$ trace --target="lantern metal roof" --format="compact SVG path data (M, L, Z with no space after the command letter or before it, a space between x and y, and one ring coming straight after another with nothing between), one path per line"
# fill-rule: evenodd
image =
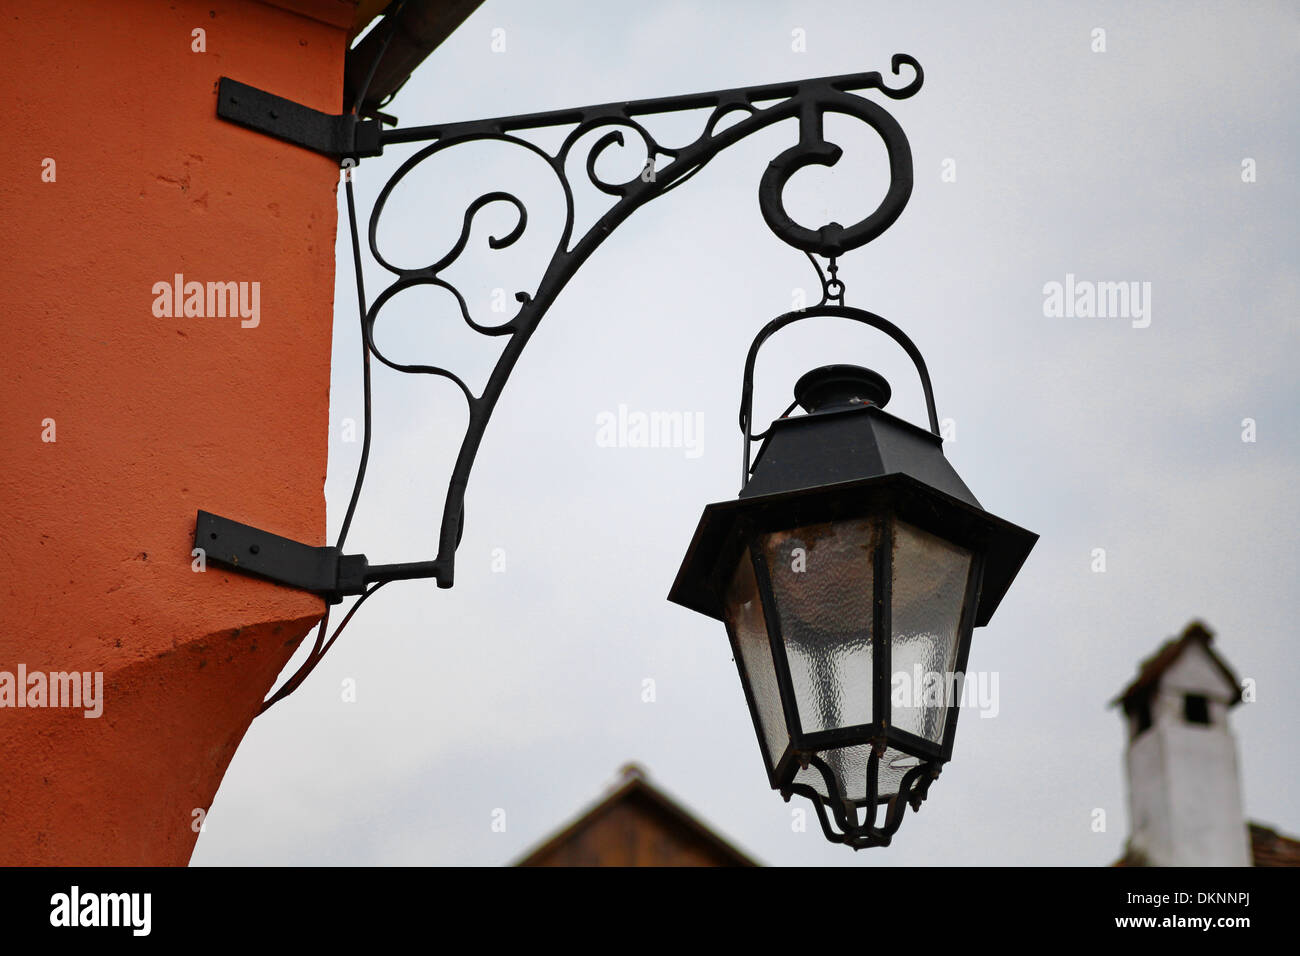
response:
M986 565L975 625L986 626L1037 539L1037 535L985 511L942 453L941 437L888 413L874 403L841 403L775 421L756 457L752 476L736 500L707 505L669 595L669 600L722 621L722 594L726 583L705 570L730 565L725 553L741 549L735 533L740 514L761 518L796 513L803 520L830 520L859 509L867 500L898 506L900 515L927 529L942 522L946 533L986 550Z

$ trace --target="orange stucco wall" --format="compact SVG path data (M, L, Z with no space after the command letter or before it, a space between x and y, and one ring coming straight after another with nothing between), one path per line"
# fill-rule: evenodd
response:
M325 111L338 112L351 2L298 0L275 5L243 0L43 0L6 6L0 40L7 170L0 180L0 227L5 255L0 280L0 672L102 672L103 712L97 720L73 709L0 707L0 864L185 864L198 837L193 810L209 807L229 761L275 677L324 608L315 597L213 569L196 574L190 554L196 509L210 510L310 543L323 544L337 164L216 119L216 81L224 74ZM247 328L238 317L157 317L153 287L179 273L193 281L260 283L259 323ZM195 29L205 30L206 53L193 51Z

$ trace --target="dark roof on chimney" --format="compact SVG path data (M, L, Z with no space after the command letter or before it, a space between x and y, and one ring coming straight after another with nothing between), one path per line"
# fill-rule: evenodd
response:
M1138 675L1119 695L1110 702L1111 706L1122 703L1127 711L1133 701L1146 696L1158 683L1165 673L1192 643L1200 644L1235 692L1230 701L1230 706L1240 702L1241 698L1240 682L1236 675L1211 646L1214 634L1201 621L1192 621L1179 637L1168 640L1151 656L1141 662Z

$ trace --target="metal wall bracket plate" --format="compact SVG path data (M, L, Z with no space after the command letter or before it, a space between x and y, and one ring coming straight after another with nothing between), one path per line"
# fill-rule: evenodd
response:
M287 586L319 594L331 603L339 603L343 596L363 594L370 586L388 581L433 578L443 587L450 587L450 566L438 561L425 561L371 566L364 554L344 555L338 547L308 545L200 509L196 518L194 547L203 550L206 562L241 573L256 576Z
M223 76L219 82L217 116L236 124L337 159L381 156L380 123L375 120L361 120L352 114L334 115L324 113Z
M336 547L307 545L230 519L199 510L196 521L194 547L203 550L208 563L322 595L332 603L338 603L344 594L357 594L363 592L368 564L364 556L343 556Z

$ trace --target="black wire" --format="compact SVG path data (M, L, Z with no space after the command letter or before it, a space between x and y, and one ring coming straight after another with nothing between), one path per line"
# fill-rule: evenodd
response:
M761 441L770 433L772 425L759 434L747 435L751 441ZM797 398L784 410L778 418L783 419L789 416L789 415L798 404Z
M371 384L371 356L366 326L367 310L355 208L355 199L350 172L346 176L345 187L357 290L363 364L363 440L360 459L352 493L336 545L341 550L346 539L359 498L367 469L371 443L372 399Z
M347 537L365 479L371 445L372 400L371 377L371 358L366 327L367 309L353 187L349 168L345 176L345 189L357 292L363 363L363 440L360 459L348 507L335 546L340 552ZM357 610L384 582L380 582L362 594L326 642L324 638L330 616L330 607L327 607L318 627L315 640L307 659L291 677L270 697L264 701L258 712L259 716L276 703L295 691L314 669L338 638ZM396 32L396 23L394 19L394 28L385 39L359 91L352 110L355 115L362 103L379 64ZM395 19L405 6L406 0L400 0L392 15Z
M371 356L366 326L367 307L356 215L355 200L350 169L344 176L358 305L363 365L363 442L360 460L348 508L335 547L341 550L348 534L366 474L371 444L372 401L371 396ZM353 113L357 112L372 81L376 71L397 31L397 20L408 0L399 0L391 15L393 19L393 28L385 39L370 68L353 106ZM317 648L321 644L318 635Z
M371 65L366 77L355 99L351 112L356 115L364 102L365 95L390 44L398 29L398 19L408 0L399 0L392 13L385 16L385 24L391 17L392 28L388 33Z
M354 615L366 600L388 582L379 582L365 591L350 609L325 645L318 652L314 650L312 655L286 683L270 698L265 701L259 711L258 717L272 706L292 693L302 684L333 645ZM329 613L328 607L318 630L317 645L327 625Z
M324 614L318 626L315 644L312 651L307 660L272 696L264 700L258 712L258 717L280 700L292 693L314 666L313 661L319 659L319 651L324 633L328 626L331 607L327 606Z
M363 441L360 459L348 508L335 547L341 551L347 536L365 479L371 444L372 401L370 352L365 327L367 310L352 182L349 173L345 182L355 274L358 292L359 317L361 329L363 360ZM326 643L324 639L331 609L327 607L318 628L312 651L291 678L261 706L259 715L296 690L316 666L336 640L357 609L381 585L375 585L356 602Z
M412 75L408 75L395 89L384 97L378 105L378 109L382 109L388 106L398 94L410 79Z

